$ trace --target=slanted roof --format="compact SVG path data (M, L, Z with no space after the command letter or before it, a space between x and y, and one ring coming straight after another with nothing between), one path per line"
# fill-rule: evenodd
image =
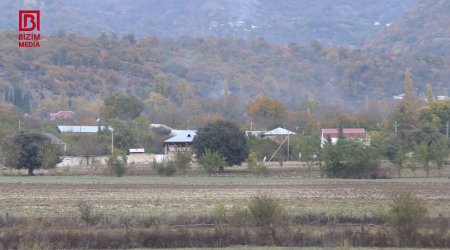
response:
M105 126L64 126L58 126L58 128L61 132L62 133L97 133L100 129L100 131L106 128L105 127Z
M366 137L367 135L366 130L363 128L345 128L344 127L343 132L344 137Z
M264 135L269 136L277 136L289 135L293 135L297 134L293 132L283 128L279 127L277 128L272 130L265 133L264 134Z
M339 129L335 128L323 128L325 129L321 129L322 136L324 137L337 138L339 135Z
M366 130L363 128L344 128L343 127L342 132L343 137L349 138L360 137L366 137L367 135ZM337 128L326 128L321 130L323 138L324 137L336 138L339 137L339 129Z
M172 129L171 131L171 135L175 135L174 136L185 133L188 133L192 131L196 132L196 130L184 130Z
M196 135L196 130L186 130L164 141L164 143L192 143L194 138Z
M51 144L56 145L65 145L66 143L56 136L54 134L50 133L42 133L42 135L49 139L50 139L51 143Z

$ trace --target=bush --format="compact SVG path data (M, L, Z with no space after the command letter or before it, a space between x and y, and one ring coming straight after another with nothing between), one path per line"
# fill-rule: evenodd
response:
M111 174L113 174L118 177L122 177L125 173L126 171L127 161L127 157L124 155L120 156L120 159L118 156L114 155L108 157L107 164L109 167L111 171Z
M425 205L423 200L418 198L410 192L402 191L404 192L395 193L386 216L386 220L390 226L392 226L399 236L401 240L403 240L405 244L412 244L412 242L417 235L418 234L418 230L426 215L427 209Z
M206 171L209 175L215 170L213 169L222 168L227 165L227 164L223 157L221 157L219 153L216 151L212 151L207 149L201 156L198 160L198 162Z
M95 215L94 217L93 209L92 205L85 201L80 201L77 206L80 214L80 218L87 223L92 223L94 219Z
M155 161L152 165L158 175L163 176L172 176L176 173L177 167L176 169L176 165L173 161L165 162L167 163L161 162L159 163Z
M192 153L189 151L185 151L187 152L178 152L175 156L174 164L176 168L176 169L180 170L183 174L186 174L187 170L190 168L190 164L192 160Z
M259 162L257 159L257 155L255 152L251 152L248 157L247 160L248 168L256 173L256 174L258 178L261 174L265 174L267 170L267 168L264 164L263 162Z
M278 220L283 216L284 210L280 203L279 199L273 198L266 195L252 198L248 206L249 212L254 223L258 226L270 227L277 223Z

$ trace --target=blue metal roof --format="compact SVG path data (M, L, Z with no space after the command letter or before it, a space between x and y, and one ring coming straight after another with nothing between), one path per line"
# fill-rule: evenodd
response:
M192 143L193 140L196 135L196 130L184 130L186 131L182 131L178 134L164 141L164 143Z

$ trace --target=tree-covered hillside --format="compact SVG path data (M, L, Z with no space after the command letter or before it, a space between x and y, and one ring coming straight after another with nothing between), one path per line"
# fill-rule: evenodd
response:
M328 44L351 45L360 45L363 39L383 29L385 25L398 19L419 0L380 0L376 1L370 0L285 0L281 1L263 0L213 0L209 1L197 0L135 0L131 1L115 0L102 1L94 0L2 0L0 4L1 13L0 20L0 30L17 29L17 13L18 9L39 8L42 12L42 33L47 34L56 34L59 30L63 30L81 35L98 36L102 33L115 33L120 36L126 33L131 33L140 38L152 35L159 37L170 37L177 38L187 34L198 37L218 36L223 37L230 34L242 38L255 38L262 37L269 41L277 43L307 43L315 39Z
M367 41L366 47L374 51L385 53L390 53L394 55L416 52L427 54L443 55L448 56L450 55L450 1L448 0L422 0L416 6L397 22L393 23L390 27L380 34Z
M103 35L96 38L81 37L74 34L62 34L41 39L41 49L18 49L15 32L0 33L0 94L3 100L13 102L27 112L27 103L31 103L31 112L47 116L50 111L54 112L63 107L50 108L46 105L62 96L73 100L67 104L84 105L83 101L76 102L76 97L92 100L120 92L137 96L146 103L146 113L158 112L168 114L167 110L177 110L173 116L180 120L185 114L222 115L230 118L243 116L248 103L258 97L268 97L280 100L290 109L297 110L307 101L315 101L325 105L339 106L349 110L361 110L369 100L393 100L392 95L401 94L405 68L411 68L414 86L420 93L424 93L426 83L432 84L436 95L443 95L449 85L444 84L450 78L449 62L443 57L409 54L391 58L386 55L375 56L356 49L325 47L316 41L306 46L291 43L287 46L272 45L263 39L245 40L228 37L223 39L213 38L196 38L184 37L177 40L150 37L137 41L131 36L120 37Z

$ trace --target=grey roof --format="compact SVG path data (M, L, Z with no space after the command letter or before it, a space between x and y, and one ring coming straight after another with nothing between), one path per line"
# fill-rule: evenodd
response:
M164 143L192 143L193 140L196 135L196 130L185 130L181 132L173 137L170 138L164 141Z
M51 140L51 144L58 145L65 145L66 143L56 136L54 134L50 133L42 133L42 135L50 139Z
M58 126L58 130L59 129L61 133L96 133L99 131L99 127L101 131L102 130L105 129L105 126L65 126Z
M277 128L272 130L265 133L263 134L266 135L280 136L285 135L293 135L297 134L293 132L280 127Z

